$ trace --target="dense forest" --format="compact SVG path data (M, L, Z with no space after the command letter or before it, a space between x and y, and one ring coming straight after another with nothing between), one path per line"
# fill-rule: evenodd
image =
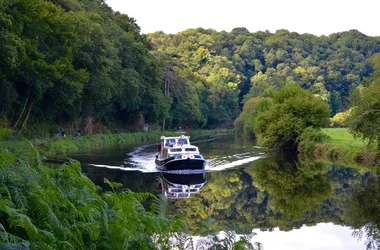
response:
M198 95L200 104L193 106L193 114L198 108L203 116L201 121L206 121L206 125L216 124L233 120L236 116L243 102L251 97L270 95L270 91L278 89L289 82L308 90L315 95L321 96L324 101L330 105L333 115L337 112L348 108L350 91L373 72L373 65L367 60L380 51L380 38L369 37L355 30L319 37L309 34L302 35L284 30L279 30L273 34L269 32L262 32L250 33L246 28L237 28L229 32L218 32L200 28L170 35L159 32L148 35L153 46L153 53L162 57L166 56L167 60L172 63L171 69L177 72L177 77L183 81L175 82L173 89L181 89L186 88L189 94L195 88ZM174 101L182 102L181 97L173 93Z
M15 129L22 130L35 124L34 133L54 124L75 129L82 128L89 132L112 124L135 125L140 118L152 124L168 113L169 101L165 99L162 89L163 83L158 71L158 62L150 55L146 38L140 34L140 29L133 18L113 11L102 1L68 1L20 0L18 1L1 1L0 8L1 46L0 73L0 95L2 123Z
M334 114L349 107L349 94L352 89L373 73L373 67L368 59L380 51L380 38L369 37L355 30L319 37L309 34L299 34L285 30L250 33L246 28L236 28L230 32L199 29L186 30L177 34L166 34L161 32L145 35L140 33L140 28L134 19L125 14L113 11L103 0L50 0L5 0L0 3L0 44L0 126L12 128L33 136L48 136L63 130L74 131L81 128L85 133L102 132L115 128L131 130L162 126L162 119L166 119L166 129L181 127L210 128L231 126L243 106L243 102L251 97L262 96L288 83L292 83L322 97Z

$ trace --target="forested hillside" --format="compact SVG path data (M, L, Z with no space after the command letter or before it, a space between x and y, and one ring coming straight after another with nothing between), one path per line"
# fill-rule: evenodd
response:
M214 111L213 107L229 112L219 112L207 114L201 106L202 114L208 118L212 117L218 121L231 120L237 111L237 100L241 101L248 92L249 97L255 97L272 88L278 89L286 82L293 82L302 87L321 97L330 104L333 113L347 108L349 92L354 87L360 84L362 80L373 72L372 66L367 59L380 52L380 39L376 37L369 37L355 30L319 37L309 34L300 34L283 30L279 30L274 33L266 32L260 32L250 33L246 28L237 28L229 32L219 32L200 28L193 30L187 30L174 35L158 32L148 35L153 45L154 53L159 55L164 54L169 56L178 75L184 79L188 76L182 72L192 72L193 79L188 81L188 86L197 86L197 91L201 93L208 89L208 98L202 99L205 95L199 95L203 104L209 103L207 111ZM226 99L233 101L234 105L226 103ZM198 81L197 85L192 83L194 78Z
M348 97L351 88L358 85L374 71L368 59L380 51L380 38L367 36L355 30L319 37L308 34L299 34L281 30L274 33L266 32L249 33L245 28L237 28L229 32L199 29L183 31L177 34L165 34L161 32L143 35L136 21L127 15L113 11L103 0L4 0L0 5L0 125L35 136L47 136L65 129L69 131L80 129L87 133L107 131L114 128L141 129L146 125L159 127L166 118L166 128L176 128L180 126L198 128L209 128L230 126L241 110L244 98L262 96L272 89L279 89L286 82L293 82L321 97L330 105L333 114L347 108L349 104Z
M90 1L73 0L69 1L19 0L5 0L0 3L0 41L2 45L0 49L0 108L2 125L11 127L17 130L28 128L37 134L44 127L53 132L63 128L82 129L90 133L95 129L101 130L104 125L135 126L137 122L143 119L149 123L155 123L168 113L170 101L165 98L162 90L163 82L157 71L157 62L149 53L148 44L134 20L126 15L112 11L102 0Z

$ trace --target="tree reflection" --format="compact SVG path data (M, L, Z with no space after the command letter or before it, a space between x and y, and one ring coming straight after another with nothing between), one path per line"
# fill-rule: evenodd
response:
M354 192L352 196L351 205L347 212L347 216L353 229L355 229L353 235L359 239L365 239L367 249L380 249L380 176L378 172L377 175L373 175L365 180L365 184L360 187Z
M285 218L289 219L298 217L302 215L307 211L317 208L325 199L329 197L331 193L331 189L330 185L327 181L326 167L321 163L298 164L287 162L280 164L276 162L272 162L272 163L259 166L255 174L255 184L259 189L267 191L270 195L275 205L275 210L280 211Z

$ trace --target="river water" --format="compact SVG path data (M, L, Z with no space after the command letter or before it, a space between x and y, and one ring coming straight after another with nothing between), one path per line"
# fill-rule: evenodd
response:
M166 182L192 185L193 192L185 192L178 197L169 199L169 216L183 215L190 227L190 233L195 236L203 237L225 231L233 230L238 234L256 233L252 240L263 244L265 250L278 249L366 249L365 243L372 239L374 232L368 230L368 224L372 225L377 216L364 211L367 203L362 201L380 200L380 194L377 199L369 188L376 189L378 181L371 172L359 169L313 162L298 161L296 155L270 152L256 145L254 141L242 140L230 135L213 136L192 138L192 144L197 145L207 161L206 171L197 173L182 172L167 174L157 171L154 164L154 159L156 152L155 144L139 145L125 145L93 152L71 155L71 157L80 161L85 174L98 185L106 189L104 178L116 182L122 183L124 188L138 192L162 193L171 196L170 192L166 192ZM361 229L363 238L358 238L359 231L352 228ZM367 211L374 211L370 207Z

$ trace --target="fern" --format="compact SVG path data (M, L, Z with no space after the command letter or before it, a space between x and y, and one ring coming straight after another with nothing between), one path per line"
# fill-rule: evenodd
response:
M161 196L157 197L149 193L136 193L121 190L120 184L104 180L111 188L113 192L102 192L86 177L80 171L80 166L78 162L70 160L59 168L51 169L43 167L38 152L33 151L34 160L28 161L28 157L9 162L0 168L0 212L1 216L0 233L0 241L1 247L25 249L152 249L160 245L164 249L170 249L170 239L177 235L181 237L178 242L182 249L194 249L192 240L184 234L179 233L186 231L186 226L182 218L167 219L165 215L168 209L167 197ZM150 203L152 209L146 210Z
M104 178L104 183L108 184L111 188L114 193L116 193L117 190L121 187L122 187L122 184L121 183L113 182L110 181L106 178Z
M161 194L155 198L153 203L152 208L157 216L164 217L166 216L168 209L168 201L167 197Z
M27 250L30 248L23 245L12 243L0 243L0 249L5 250Z

